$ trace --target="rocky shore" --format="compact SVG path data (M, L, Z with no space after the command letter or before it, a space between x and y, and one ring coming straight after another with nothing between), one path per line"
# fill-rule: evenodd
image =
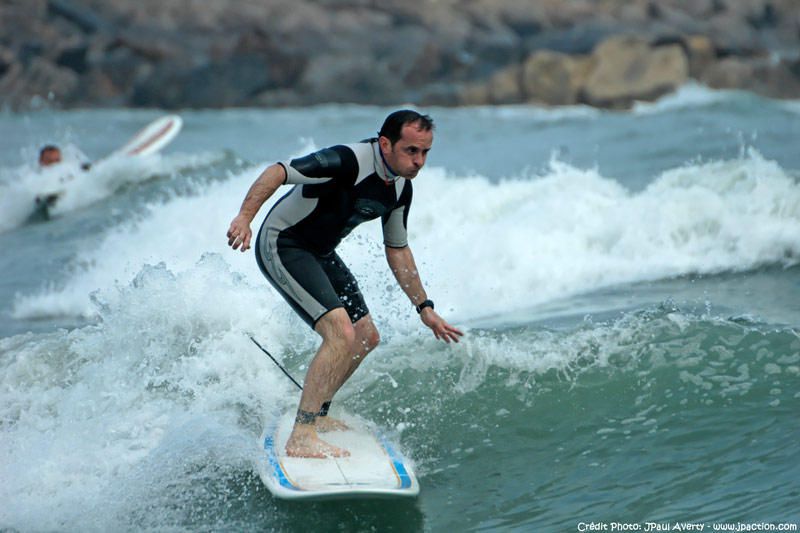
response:
M622 110L638 100L653 100L692 80L716 88L744 89L775 98L800 98L800 7L797 0L429 0L55 0L0 0L0 107L23 110L42 102L58 107L132 106L170 108L246 106L288 106L335 102L372 104L471 105L533 102L548 105L584 104Z

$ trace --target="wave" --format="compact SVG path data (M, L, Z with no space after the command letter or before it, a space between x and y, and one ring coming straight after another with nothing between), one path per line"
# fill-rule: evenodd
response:
M771 264L795 265L800 255L800 186L779 166L750 149L741 159L688 165L665 172L641 192L634 193L594 170L582 170L554 160L544 175L492 183L483 176L452 176L443 168L428 168L417 182L409 224L410 242L429 293L449 314L466 319L532 306L607 286L699 273L704 274L748 270ZM96 246L79 254L77 270L62 287L47 287L38 294L17 295L12 311L15 318L38 318L63 315L94 316L90 293L130 281L144 266L163 263L174 272L188 271L205 253L216 253L254 284L268 290L250 252L243 254L227 249L225 234L228 222L237 212L243 193L262 169L253 166L224 183L211 184L201 195L152 205L140 221L111 229ZM409 305L394 284L383 259L379 224L363 224L341 245L340 252L359 280L375 316L389 318L403 313ZM261 218L270 207L262 207Z
M514 121L547 123L556 123L565 121L595 119L601 116L604 111L585 105L546 107L526 104L518 105L488 106L471 107L464 110L455 110L455 113L463 113L468 116L478 116L485 119L513 122Z
M656 114L686 109L709 107L718 104L737 101L743 98L748 99L759 98L745 91L713 89L694 82L690 82L685 84L673 93L664 96L653 102L636 102L631 110L633 114L641 115Z
M297 399L291 383L248 341L246 332L265 340L293 373L301 374L317 342L278 298L234 271L221 255L209 254L179 274L162 264L144 267L131 281L95 293L99 323L75 330L0 339L0 425L4 445L0 454L1 498L14 504L0 509L0 524L21 529L128 529L144 523L160 527L187 519L182 512L196 511L220 499L206 489L231 483L232 497L243 497L250 490L256 438L267 419L293 406ZM595 457L625 444L632 434L640 438L671 428L668 438L692 438L706 449L709 437L692 435L699 423L721 415L715 405L762 405L766 408L791 410L800 369L797 331L707 316L696 316L667 305L640 311L607 323L586 323L564 332L528 326L502 332L475 330L458 346L445 346L426 334L389 336L337 398L337 404L353 409L403 438L425 481L436 476L446 462L467 460L472 448L442 433L470 442L463 428L509 427L511 431L527 431L528 421L517 418L535 407L537 424L558 429L557 420L568 423L571 438L549 437L561 446L552 456L579 456L590 447ZM583 416L573 412L575 406L590 405L604 415ZM676 425L675 417L695 417L698 424ZM724 424L733 431L738 426L728 418ZM543 497L557 497L552 491L543 491ZM489 438L479 445L493 446Z
M145 157L116 157L98 161L88 170L81 169L81 164L87 160L73 145L63 147L64 161L57 166L41 169L25 165L0 170L0 232L5 232L24 225L37 209L36 198L53 193L60 194L57 203L49 209L49 216L56 217L85 207L110 197L124 187L151 180L157 177L172 176L181 171L207 166L225 157L219 152L206 152L198 155L176 154L168 156L157 154Z
M795 101L782 102L782 107L787 110L791 112L796 114L800 114L800 101L794 100Z

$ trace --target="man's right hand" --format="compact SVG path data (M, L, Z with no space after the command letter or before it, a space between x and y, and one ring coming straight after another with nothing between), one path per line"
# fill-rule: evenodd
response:
M228 241L228 245L237 250L241 245L241 251L244 252L250 248L252 233L250 226L250 220L245 216L241 214L234 218L227 233Z

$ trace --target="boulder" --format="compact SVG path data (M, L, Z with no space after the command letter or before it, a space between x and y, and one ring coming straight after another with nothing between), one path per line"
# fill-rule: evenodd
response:
M25 0L0 2L0 105L25 106L32 96L53 94L58 103L80 105L136 105L174 107L240 105L301 105L334 101L369 103L433 102L445 105L530 102L625 107L636 99L652 99L677 87L689 76L719 87L736 87L782 97L795 95L796 64L767 59L800 49L798 0L536 0L528 3L513 0L271 0L267 2L232 0Z
M755 68L751 61L734 57L727 57L713 64L704 71L699 80L713 89L733 89L747 86L754 75Z
M395 79L387 64L378 62L367 56L331 54L322 53L310 59L307 67L297 87L309 101L326 102L359 102L379 105L392 103L401 97L403 88Z
M521 67L517 65L513 65L502 69L495 73L489 80L487 84L488 94L488 104L514 104L523 102L523 96L521 84Z
M492 26L486 22L491 21L496 25L500 25L511 30L521 37L538 33L551 25L546 8L543 1L537 2L520 2L513 0L477 0L464 6L473 20L473 25L479 26L481 25Z
M683 39L683 45L689 61L689 76L695 79L700 79L705 71L716 61L716 51L710 38L703 35L691 35Z
M602 42L611 36L615 35L624 30L623 26L612 23L593 22L565 29L553 29L542 32L525 40L523 45L525 51L529 53L541 50L546 50L573 55L590 53Z
M124 106L127 100L128 92L115 84L107 74L94 68L85 75L81 76L79 86L77 92L81 94L81 98L103 106Z
M9 72L11 68L15 61L13 52L10 49L0 45L0 80Z
M457 88L455 101L456 105L473 106L481 106L490 104L489 88L487 83L474 82L465 84ZM438 103L442 105L437 98L432 100L434 104Z
M428 84L418 90L409 91L403 101L416 103L417 105L428 106L444 106L448 107L460 105L480 105L470 101L468 90L463 83L438 82ZM479 100L481 104L487 103L486 93Z
M145 61L132 50L124 46L112 45L102 53L90 52L91 63L92 67L91 75L94 79L101 80L103 84L110 83L116 91L130 96L133 87L145 80L154 70L153 64ZM104 90L102 94L107 95L108 91Z
M800 59L790 60L784 59L776 63L771 61L756 61L754 75L747 88L757 93L771 98L800 99Z
M269 66L265 58L257 55L240 55L223 62L213 62L193 68L187 68L180 63L166 62L159 65L148 78L135 87L132 98L135 105L152 107L175 108L184 106L193 107L212 107L245 105L273 85L269 73Z
M296 107L313 103L307 100L297 91L290 89L269 89L256 95L250 100L250 104L258 106L271 107L287 107L292 106Z
M726 10L708 20L706 33L713 42L719 56L745 56L764 55L765 47L758 32L749 24L746 19Z
M276 41L275 37L256 27L240 36L232 51L233 56L262 56L269 65L269 71L273 84L277 87L287 87L297 83L306 67L308 60L304 55L284 50L280 42Z
M52 16L56 17L60 17L72 24L84 33L91 34L100 31L110 31L111 25L93 10L82 6L75 2L68 0L47 0L48 13Z
M633 36L615 36L603 42L593 53L594 67L587 80L582 93L582 100L589 105L613 108L628 108L637 100L653 100L676 89L688 80L689 68L688 59L682 47L678 45L651 47L647 40Z
M403 78L406 85L410 87L418 87L428 83L432 80L441 75L443 71L447 69L447 65L450 61L448 55L438 44L433 41L428 41L422 48L415 58L408 71Z
M79 77L75 72L65 68L59 67L40 57L32 57L26 66L15 62L8 66L6 73L0 80L0 92L3 96L5 103L15 107L26 106L30 103L32 98L37 97L48 100L53 100L58 103L71 103L76 96L75 91L79 84Z
M475 28L464 43L464 51L469 57L469 67L467 76L474 78L487 78L499 69L519 61L522 55L521 39L512 31L506 27L500 25L490 28Z
M521 82L523 96L526 101L551 105L572 105L578 103L581 90L585 85L594 65L594 59L589 56L574 56L548 51L540 51L529 56L522 66Z

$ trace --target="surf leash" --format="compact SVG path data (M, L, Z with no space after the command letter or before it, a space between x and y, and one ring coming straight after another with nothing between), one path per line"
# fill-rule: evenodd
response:
M254 344L270 358L287 377L288 377L302 392L303 388L290 374L268 351L264 348L251 336L248 336Z

